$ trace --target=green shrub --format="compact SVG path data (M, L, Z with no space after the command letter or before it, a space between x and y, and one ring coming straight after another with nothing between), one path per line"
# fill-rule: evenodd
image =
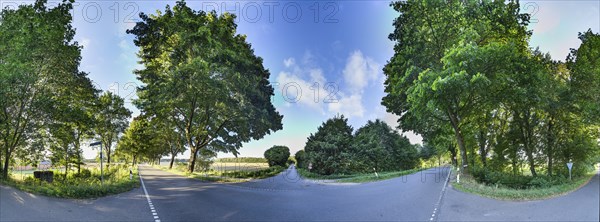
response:
M9 179L6 183L17 188L27 192L36 193L48 196L68 198L94 198L128 191L139 186L139 181L136 174L134 173L135 178L132 180L129 179L129 168L126 166L112 166L104 171L104 183L102 184L100 180L100 170L96 169L92 170L82 170L80 174L74 173L66 174L57 172L53 173L55 177L54 182L50 183L43 181L34 179L33 177L28 177L21 181Z
M267 160L270 167L275 166L281 166L285 167L289 157L290 157L290 152L288 147L284 146L273 146L264 152L264 156Z
M488 169L482 168L475 168L471 170L471 174L477 182L482 183L488 185L497 185L502 186L507 188L518 189L543 188L547 188L556 185L564 184L568 182L568 179L560 175L554 176L552 177L543 175L539 175L535 177L531 176L519 175L515 175L507 173L494 171Z
M296 160L296 167L299 168L305 169L307 166L307 158L306 153L304 150L300 150L295 153L294 157Z

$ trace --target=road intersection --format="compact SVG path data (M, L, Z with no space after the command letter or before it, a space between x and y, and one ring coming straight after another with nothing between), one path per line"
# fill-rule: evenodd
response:
M494 200L463 193L455 190L445 184L449 171L448 167L436 168L393 179L362 184L336 184L302 179L292 167L275 177L243 183L223 184L203 182L145 166L140 166L144 186L126 193L92 200L70 200L45 197L21 192L12 188L0 186L0 221L222 221L408 221L455 221L508 220L512 221L527 220L548 220L563 221L567 220L598 221L600 184L598 174L583 188L570 194L547 200L518 202Z

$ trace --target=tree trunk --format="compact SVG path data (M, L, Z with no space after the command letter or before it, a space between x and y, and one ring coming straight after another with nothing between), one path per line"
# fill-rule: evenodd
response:
M527 154L527 160L529 163L529 170L531 171L531 175L535 176L533 177L537 176L537 173L535 171L535 160L533 158L533 152L531 152L530 148L526 148L530 145L524 145L526 146L525 151Z
M457 158L456 160L457 156L456 148L453 144L449 144L448 150L450 151L451 155L451 159L452 165L456 167L457 165L458 167Z
M484 168L487 166L486 162L487 156L486 143L485 132L481 130L480 129L479 142L479 147L480 157L482 164Z
M552 173L553 163L553 154L554 138L552 130L553 130L553 118L550 118L549 122L548 122L547 141L547 146L548 166L548 176L552 176L553 172Z
M77 173L80 174L81 172L81 165L82 161L81 159L81 155L78 151L78 158L77 169Z
M196 158L198 150L197 148L193 148L191 149L190 158L188 164L188 171L189 173L193 173L194 171Z
M107 165L106 163L107 170L110 166L111 162L110 153L110 149L107 149L106 155L107 157Z
M2 173L2 177L6 179L7 177L8 179L9 164L10 156L11 152L7 149L5 149L5 154L6 154L4 158L4 164Z
M461 153L461 162L460 169L462 173L467 173L465 166L468 162L468 161L465 144L464 143L464 139L460 128L459 123L458 117L452 114L448 108L448 115L451 121L450 121L452 126L454 130L457 141L458 146Z
M172 169L176 154L172 153L171 155L172 155L169 166L169 169Z

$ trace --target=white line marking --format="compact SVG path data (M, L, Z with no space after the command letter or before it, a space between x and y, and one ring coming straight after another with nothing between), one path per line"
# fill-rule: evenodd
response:
M440 195L438 201L434 206L434 210L432 215L430 219L430 221L434 221L433 220L435 216L436 210L437 212L437 207L441 205L441 201L445 191L449 178L451 171L451 169L449 168L446 180L440 193Z
M144 192L149 205L151 211L155 220L155 222L160 222L158 215L155 210L151 200L149 196L146 188L142 177L138 169L138 175L140 179L143 189Z

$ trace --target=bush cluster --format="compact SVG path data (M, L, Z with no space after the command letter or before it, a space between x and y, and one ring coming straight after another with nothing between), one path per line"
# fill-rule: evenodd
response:
M352 127L348 125L346 118L342 115L328 120L319 127L316 133L312 134L308 137L304 151L296 153L296 158L298 162L298 167L306 169L310 166L312 166L311 172L317 173L323 175L344 174L382 172L406 170L415 168L419 163L419 154L416 146L412 145L406 137L401 135L384 122L380 120L370 121L364 126L359 128L355 133Z
M113 165L108 169L104 170L104 184L101 183L101 179L100 170L96 169L92 170L82 169L80 173L70 173L67 175L57 171L54 172L54 181L50 183L31 177L27 177L23 181L7 180L6 183L24 191L41 194L48 196L67 198L75 198L79 199L86 198L92 198L125 192L139 186L139 181L134 171L134 179L129 180L129 168L126 166Z
M282 166L276 165L277 166L273 166L266 169L255 171L230 171L224 172L220 175L222 176L234 178L257 178L257 179L270 177L275 176L281 172L286 169Z
M471 174L477 182L482 183L488 185L496 185L514 189L548 188L555 185L566 184L569 180L565 177L560 175L549 177L551 176L540 175L536 176L520 175L515 175L507 173L494 171L488 169L482 168L475 168L471 170Z
M277 145L270 148L264 152L264 156L268 163L270 167L275 166L280 166L285 167L290 156L290 152L288 147L284 146L277 146Z

